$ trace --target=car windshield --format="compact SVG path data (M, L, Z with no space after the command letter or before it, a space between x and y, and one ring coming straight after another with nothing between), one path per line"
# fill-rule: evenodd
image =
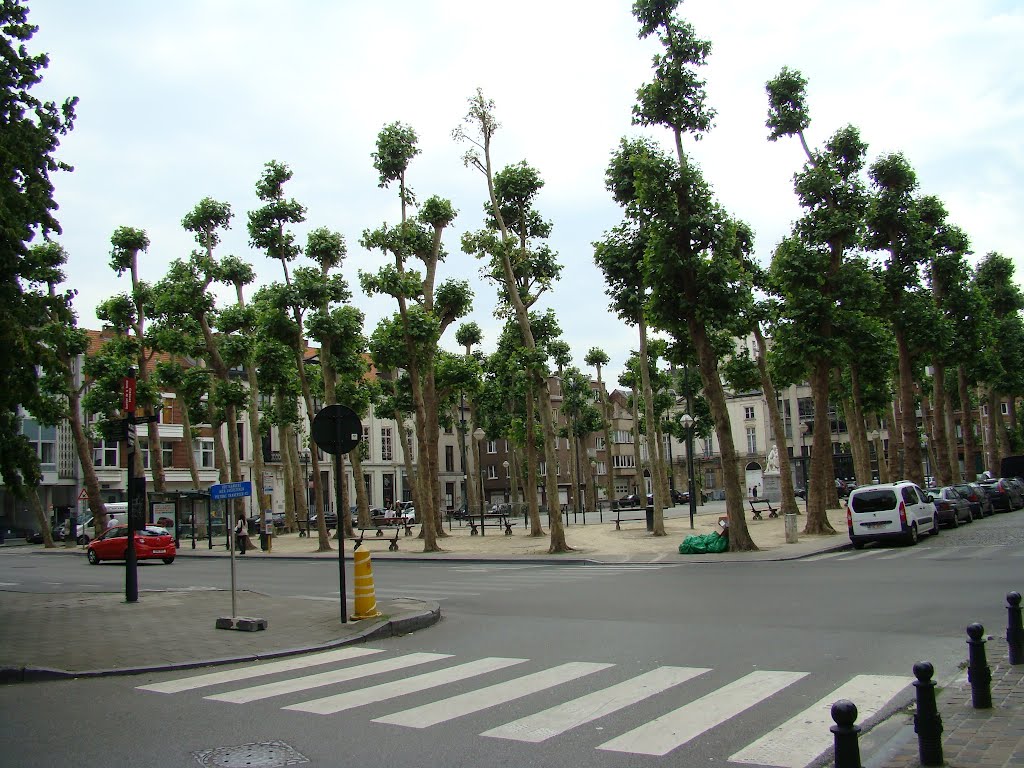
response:
M873 489L864 491L855 494L852 504L852 508L855 513L862 513L891 510L897 506L895 492L891 489Z

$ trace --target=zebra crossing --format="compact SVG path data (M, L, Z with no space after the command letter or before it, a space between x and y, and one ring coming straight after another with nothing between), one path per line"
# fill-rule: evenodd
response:
M425 573L415 582L392 582L387 575L378 576L375 585L375 596L380 599L406 597L424 600L442 601L462 597L470 597L535 588L539 585L569 584L592 581L597 578L626 576L669 568L683 567L681 563L640 563L600 564L589 564L554 566L539 564L469 564L445 570L443 579L431 580ZM309 599L337 599L336 591L331 598L297 595L291 597Z
M803 558L798 562L805 563L824 561L838 562L902 560L910 559L927 561L958 560L982 560L997 557L1024 558L1024 547L1012 544L1000 545L929 545L929 542L923 542L914 547L876 547L856 551L846 550L827 552Z
M857 702L860 723L870 718L901 694L910 682L905 676L855 675L801 711L765 718L766 706L774 716L781 704L772 697L812 677L807 671L755 670L708 689L719 681L713 668L664 665L644 671L621 672L613 662L577 661L549 664L522 658L490 656L459 661L453 654L412 652L397 655L382 649L358 646L188 676L137 686L138 691L169 695L198 695L209 701L243 705L272 699L284 711L329 717L366 707L385 705L387 714L367 713L367 722L387 727L426 729L470 716L492 720L478 736L530 745L546 742L592 723L598 737L592 747L598 751L664 757L719 727L749 716L749 722L773 724L783 715L791 717L727 757L730 762L782 768L804 768L828 750L832 744L830 706L841 697ZM540 710L505 722L496 707L545 693ZM621 727L612 715L635 707L640 723L631 715ZM589 691L578 696L582 684Z

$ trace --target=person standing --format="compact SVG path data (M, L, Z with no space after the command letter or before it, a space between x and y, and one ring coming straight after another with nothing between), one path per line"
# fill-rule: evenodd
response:
M241 555L245 555L248 536L246 521L243 515L238 515L234 530L236 545Z

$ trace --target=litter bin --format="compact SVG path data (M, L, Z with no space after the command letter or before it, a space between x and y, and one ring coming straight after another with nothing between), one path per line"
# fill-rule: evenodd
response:
M264 529L261 530L260 539L261 551L270 551L271 543L270 539L273 534L273 524L269 517L267 523Z
M648 532L654 532L654 509L653 505L649 505L645 507L646 523L646 528Z

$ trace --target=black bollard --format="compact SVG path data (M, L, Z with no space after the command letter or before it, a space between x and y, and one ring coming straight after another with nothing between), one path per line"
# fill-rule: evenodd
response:
M935 667L929 662L919 662L913 665L913 673L917 679L913 684L916 689L916 712L914 716L915 733L917 733L919 746L919 758L922 766L941 766L943 762L941 735L943 728L941 718L937 709L935 690L936 684L932 679Z
M1022 623L1021 593L1013 591L1006 595L1008 615L1008 621L1006 637L1008 645L1008 660L1010 665L1024 664L1024 627Z
M979 623L972 623L965 628L969 636L967 643L969 647L968 676L972 692L972 706L976 709L987 709L992 707L992 702L990 686L991 678L991 671L987 664L983 626Z
M836 724L829 729L834 735L835 768L861 768L858 738L861 730L859 726L854 725L857 717L857 709L853 702L843 699L834 703L831 708L831 715Z

